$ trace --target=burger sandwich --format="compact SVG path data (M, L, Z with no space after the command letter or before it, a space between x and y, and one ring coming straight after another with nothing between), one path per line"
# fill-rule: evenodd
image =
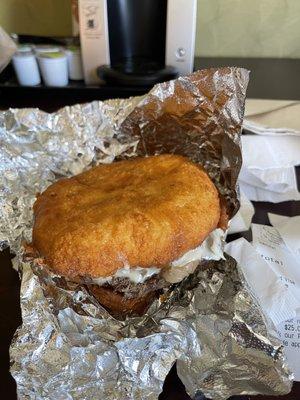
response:
M181 281L195 271L201 261L206 259L215 260L223 258L222 241L227 225L227 215L217 189L203 168L183 156L165 154L161 155L115 162L107 165L100 165L71 178L62 179L53 184L37 197L34 207L34 222L31 248L47 268L70 281L76 282L86 286L89 292L113 315L121 318L143 314L151 303L160 293L161 289Z

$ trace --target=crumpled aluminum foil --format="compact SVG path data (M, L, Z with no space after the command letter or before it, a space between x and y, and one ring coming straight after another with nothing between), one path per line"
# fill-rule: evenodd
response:
M231 217L238 209L236 182L241 163L240 134L249 71L237 68L222 68L199 71L189 76L155 86L146 96L120 100L113 100L66 107L53 114L48 114L37 109L10 110L0 113L0 239L2 247L9 245L16 254L15 263L22 275L21 302L23 323L16 333L11 347L12 373L17 383L19 399L60 399L155 400L162 390L164 379L176 360L178 374L192 398L201 392L213 399L220 400L235 394L267 393L276 395L287 393L291 387L291 376L285 364L281 344L275 337L272 324L262 312L244 280L242 273L234 260L227 255L225 261L214 262L208 261L205 266L166 293L164 301L156 300L144 316L120 321L113 318L80 286L69 287L64 280L41 269L36 270L33 264L22 260L21 242L31 240L32 206L36 194L58 178L75 174L99 162L104 163L128 157L164 153L176 153L188 156L205 167L227 202Z

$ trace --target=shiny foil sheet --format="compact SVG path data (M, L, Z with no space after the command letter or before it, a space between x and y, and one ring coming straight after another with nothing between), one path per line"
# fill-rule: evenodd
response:
M157 85L145 96L121 100L111 100L67 107L51 114L35 109L12 109L0 113L0 240L2 247L9 246L16 255L14 263L22 278L21 301L23 324L17 331L11 346L11 371L17 383L19 399L62 399L153 400L158 398L166 376L176 361L178 374L192 398L202 393L212 399L223 400L233 394L246 394L267 393L275 395L286 393L291 389L291 376L285 364L281 344L275 337L272 324L262 312L246 284L241 271L234 259L226 255L226 260L205 262L195 273L167 291L162 299L156 300L144 316L120 321L115 319L90 296L84 286L69 283L22 258L22 242L31 240L32 208L36 194L61 177L76 174L97 163L108 163L130 157L167 153L182 154L204 166L226 200L230 217L238 210L236 182L241 164L240 135L248 76L248 71L237 68L224 68L199 71L187 77Z

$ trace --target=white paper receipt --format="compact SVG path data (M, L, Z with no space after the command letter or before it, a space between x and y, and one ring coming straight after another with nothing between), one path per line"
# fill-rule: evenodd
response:
M295 376L295 380L300 381L300 263L297 257L290 250L286 245L278 230L273 227L252 224L253 244L256 250L278 275L279 278L289 291L296 301L295 307L296 317L282 322L277 325L278 335L282 341L285 347L285 351L288 363Z
M239 264L249 285L252 289L265 313L270 317L276 328L279 337L282 341L289 366L294 374L295 380L300 381L300 261L295 252L286 245L287 241L285 237L281 235L280 231L271 226L252 224L252 229L253 243L251 244L242 238L227 244L225 248L226 252L235 258ZM280 222L286 223L286 218L283 222L281 217ZM292 233L298 230L292 229ZM298 221L295 218L295 225Z
M296 381L300 381L300 311L296 318L286 321L282 323L277 327L278 335L282 341L285 348L285 352L288 362L289 367L293 371L294 375Z
M261 256L272 268L282 282L286 286L296 299L300 310L300 260L288 249L278 231L276 228L264 225L252 224L253 245L255 249Z

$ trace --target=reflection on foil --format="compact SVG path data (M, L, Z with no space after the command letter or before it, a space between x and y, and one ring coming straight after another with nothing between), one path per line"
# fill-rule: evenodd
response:
M236 182L241 163L240 134L248 75L247 71L236 67L199 71L189 76L155 86L146 96L121 100L113 100L66 107L53 114L48 114L36 109L11 110L0 113L0 244L7 245L16 253L15 264L22 272L21 300L23 324L16 333L11 347L12 373L17 382L19 399L95 399L100 398L129 400L156 399L161 391L165 377L176 360L178 373L191 397L202 391L209 397L222 400L232 394L259 393L281 394L290 391L291 379L284 363L281 346L274 337L272 325L262 314L244 282L235 261L229 257L224 261L208 262L205 268L176 285L164 295L164 299L156 300L144 316L120 321L113 318L89 295L84 286L67 283L61 278L22 260L21 243L31 239L32 217L31 208L37 193L59 178L76 174L93 165L130 157L164 153L175 153L185 155L204 166L226 200L231 217L238 208Z

